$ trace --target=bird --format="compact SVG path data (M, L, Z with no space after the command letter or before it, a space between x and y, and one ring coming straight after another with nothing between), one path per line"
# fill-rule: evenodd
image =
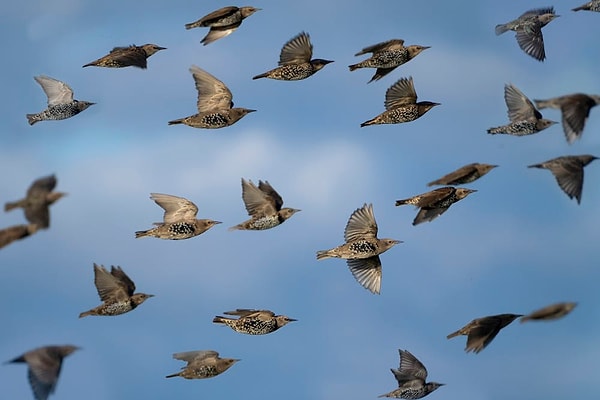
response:
M305 32L301 33L289 40L282 48L280 54L279 67L253 77L252 79L268 78L277 80L292 81L305 79L311 76L333 61L322 59L312 59L313 47L311 43L309 34Z
M0 229L0 249L8 245L17 240L25 238L32 235L37 232L39 228L37 224L22 224L18 225L10 226L6 228Z
M379 80L399 66L406 63L414 58L422 52L431 46L411 45L404 47L404 40L400 39L392 39L362 49L354 56L358 56L369 53L373 53L371 57L358 63L349 66L349 70L353 71L360 68L377 68L376 72L368 83Z
M94 282L101 300L103 304L88 311L80 313L79 318L92 315L95 316L113 316L126 313L136 308L146 300L154 295L142 293L135 293L135 284L120 267L111 266L110 274L105 266L94 264Z
M199 351L193 351L177 353L173 354L173 358L179 360L186 361L187 365L182 367L182 371L166 376L166 378L170 378L180 376L186 379L202 379L214 377L224 372L237 362L241 360L237 359L227 358L220 358L218 352L211 350L201 350Z
M7 202L4 207L5 211L9 211L15 208L23 208L26 219L31 224L35 224L40 229L48 229L50 222L49 206L61 198L67 195L67 193L53 191L57 183L55 175L49 175L38 179L33 182L28 189L25 198L12 202Z
M539 61L544 61L546 57L542 32L542 28L554 19L560 16L556 15L553 7L533 9L524 13L516 19L505 24L500 24L495 27L495 32L497 36L511 30L516 32L516 39L521 49L527 54Z
M558 157L538 164L529 165L528 168L539 168L548 169L554 176L559 186L570 199L576 198L578 204L580 205L584 178L584 167L599 157L586 154L585 155L565 156Z
M243 21L243 20L261 9L249 6L242 7L230 6L226 6L208 14L193 23L184 24L187 30L198 27L210 27L209 33L201 40L202 45L207 45L217 40L225 37L236 31Z
M50 77L42 75L34 77L35 81L39 83L48 98L48 107L42 112L34 114L26 114L30 126L40 121L51 120L63 120L75 116L95 103L86 101L76 100L73 99L73 90L65 83Z
M386 91L386 97L384 103L386 110L374 118L363 123L359 126L363 127L376 124L395 124L413 121L421 117L431 109L436 106L440 105L440 103L425 101L417 102L417 95L414 86L412 77L407 78L401 78Z
M257 111L256 110L244 108L234 108L234 104L232 100L233 96L231 92L224 83L209 73L194 65L189 70L192 74L198 94L197 102L198 114L175 120L169 121L167 125L184 124L196 128L214 129L226 127L232 125L249 113Z
M504 96L508 111L507 111L510 122L510 124L493 128L489 128L487 131L488 134L507 134L517 136L523 136L537 133L557 123L557 122L543 118L541 113L536 109L531 101L517 88L511 84L505 84L504 92Z
M424 365L411 353L407 350L399 350L400 360L400 364L398 369L390 369L398 383L398 388L386 394L377 397L382 397L406 399L419 399L426 396L445 384L436 382L426 382L428 373Z
M447 186L414 196L413 197L396 201L395 206L410 204L420 208L420 209L412 224L417 225L424 222L429 222L446 212L451 205L463 199L472 193L476 192L477 190Z
M228 229L231 230L266 230L278 226L284 222L297 212L302 210L290 208L282 208L283 200L279 194L275 191L268 181L260 181L257 187L251 180L247 181L242 178L242 197L250 219Z
M8 363L28 363L28 378L36 400L46 400L50 394L54 393L61 369L63 359L80 348L72 345L62 345L58 346L48 346L42 347L29 351L18 357L7 362Z
M472 163L463 166L452 172L438 179L428 183L427 186L440 185L456 185L470 183L480 178L485 175L494 168L499 167L496 165L482 163Z
M580 93L576 93L545 100L534 100L535 104L538 109L551 108L561 109L563 129L568 143L572 144L575 140L580 138L591 109L600 103L600 95L589 95Z
M159 206L165 210L162 223L155 223L155 227L148 230L135 232L135 237L139 238L147 236L151 236L162 239L171 240L180 240L192 238L203 233L217 224L222 222L209 219L196 219L198 209L196 205L190 201L184 198L166 194L155 193L151 193L150 198L156 202Z
M223 313L227 315L240 316L236 319L222 316L217 316L213 319L213 323L223 324L228 326L236 332L252 335L264 335L275 331L291 322L297 321L296 319L290 318L284 315L275 315L272 311L268 310L242 309L237 309L234 311L228 311Z
M572 11L579 11L584 10L596 12L600 12L600 0L592 0L582 5L572 9Z
M576 307L577 303L573 302L562 302L560 303L555 303L537 310L531 313L520 318L520 322L523 323L527 321L534 320L538 321L543 320L553 320L561 318L568 314Z
M349 269L359 284L374 294L380 294L382 271L382 266L379 255L383 253L402 241L387 238L383 239L377 238L378 227L374 216L372 204L365 204L360 208L356 209L351 215L345 228L344 235L345 244L339 246L332 249L317 251L317 260L329 258L339 258L346 259Z
M462 328L448 335L447 340L459 335L467 335L467 341L465 351L468 353L472 351L475 353L479 353L494 339L501 329L513 322L517 318L524 316L520 314L501 314L474 319Z
M82 66L84 67L93 66L111 68L122 68L130 66L134 66L143 69L147 69L147 59L158 51L167 49L155 44L145 44L141 46L132 45L127 47L116 47L111 50L110 53L96 60Z

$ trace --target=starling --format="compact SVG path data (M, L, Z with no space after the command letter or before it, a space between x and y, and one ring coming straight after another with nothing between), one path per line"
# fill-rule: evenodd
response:
M417 95L414 86L412 77L400 79L386 91L385 106L386 110L374 118L361 124L361 127L377 124L395 124L413 121L419 118L434 107L441 104L428 101L417 102Z
M405 47L403 39L393 39L388 41L380 43L364 48L354 56L359 56L368 53L372 53L371 57L358 63L349 66L350 72L360 68L377 68L376 72L368 83L379 80L399 66L406 63L414 58L422 52L431 46L412 45Z
M577 11L584 10L596 12L600 12L600 0L592 0L578 7L572 9L572 11Z
M451 205L467 197L468 195L477 191L465 188L456 188L447 186L425 193L414 196L410 198L396 201L395 205L400 206L406 204L410 204L420 208L420 210L411 225L417 225L423 222L430 222L448 210Z
M378 227L374 216L372 204L364 204L363 207L355 210L350 217L345 228L344 234L345 244L329 250L317 251L317 260L328 258L341 258L347 260L347 264L356 281L374 294L380 294L382 271L379 255L402 241L391 239L377 239Z
M242 197L247 211L251 219L250 219L228 229L233 230L263 230L272 228L281 224L291 217L294 214L301 210L290 208L282 208L283 200L267 181L259 181L258 187L251 181L247 181L242 178Z
M504 96L508 111L508 116L510 120L510 124L498 127L488 129L486 133L493 134L506 134L518 136L523 136L537 133L547 128L557 122L543 118L541 113L535 108L533 104L521 91L511 84L505 84Z
M28 363L28 377L36 400L46 400L55 390L61 368L63 358L64 358L80 348L70 345L65 345L61 346L48 346L42 347L29 351L22 355L6 363Z
M0 248L2 248L17 240L33 235L39 228L37 224L23 224L19 225L16 225L1 229L0 230Z
M464 166L434 181L428 183L427 186L440 185L456 185L470 183L480 178L485 175L498 165L493 165L481 163L473 163Z
M561 109L563 129L568 143L571 144L577 139L581 137L584 127L586 121L592 108L600 103L600 95L590 95L577 93L544 100L534 100L538 109L548 108L546 107Z
M406 350L399 350L400 358L400 365L398 369L391 369L398 383L398 388L391 392L377 397L384 397L406 399L418 399L426 396L445 384L434 382L430 382L426 383L427 371L425 367L416 357Z
M539 164L530 165L529 168L544 168L550 170L555 177L558 184L563 191L568 195L571 200L574 196L580 204L584 177L584 167L594 160L599 158L592 155L578 155L576 156L563 156L552 159Z
M281 50L279 63L279 67L253 77L252 79L266 78L278 80L292 81L305 79L311 76L328 64L334 61L319 59L311 59L313 51L313 47L311 43L309 33L302 32L288 41Z
M236 319L221 316L217 316L213 319L213 323L219 323L224 324L237 332L252 335L264 335L275 331L289 323L297 320L288 317L284 315L275 315L272 311L268 310L240 309L223 313L229 315L240 316Z
M505 24L500 24L495 27L495 32L497 36L511 30L516 32L516 39L521 49L526 53L539 61L543 61L546 57L542 32L542 28L554 19L559 16L555 14L553 6L548 8L543 8L530 10L524 13L518 18Z
M94 264L94 272L95 278L94 282L101 300L104 303L95 308L80 314L79 318L91 315L100 316L112 316L126 313L136 308L147 299L154 296L149 294L141 293L135 293L135 284L118 265L117 267L111 266L110 274L103 266Z
M144 231L138 231L134 233L136 238L151 236L162 239L177 240L188 239L203 233L215 225L222 222L206 219L196 219L198 209L196 205L190 201L184 198L166 194L152 193L150 198L156 202L159 206L165 210L163 218L163 223L156 223L154 228Z
M189 70L192 74L198 94L197 104L198 114L175 120L169 121L168 125L183 124L196 128L214 129L226 127L232 125L249 113L256 111L251 109L241 108L234 108L233 97L231 92L225 84L212 75L196 66L192 66Z
M168 378L180 376L186 379L202 379L214 377L224 372L228 369L240 359L220 358L218 352L210 350L205 350L203 351L192 351L173 354L173 358L184 361L188 363L185 367L182 367L182 371L166 376Z
M508 325L517 318L523 316L519 314L498 314L500 315L489 316L475 319L457 331L448 335L447 340L459 335L466 335L468 336L465 350L467 353L473 351L478 354L481 351L493 340L500 330Z
M36 114L27 114L26 116L30 125L32 125L39 121L50 120L60 120L72 117L83 111L95 103L73 99L73 90L65 83L55 79L45 76L37 76L33 78L40 84L48 99L48 108L41 112Z
M241 24L243 20L261 9L249 6L242 7L228 6L219 9L211 13L192 23L189 23L184 26L187 30L198 27L210 27L210 31L200 42L206 45L227 36L234 32Z
M130 66L134 66L143 69L147 69L147 59L158 51L167 49L154 44L146 44L141 46L132 45L127 47L116 47L111 50L109 54L87 64L83 65L83 67L94 66L110 68L121 68Z
M50 220L49 211L49 206L62 197L67 193L59 192L54 192L53 190L57 182L55 175L45 176L34 181L28 189L26 197L15 202L9 202L5 203L5 211L9 211L15 208L23 208L26 218L30 224L35 224L38 228L45 229L49 227Z
M550 305L524 316L520 320L521 323L531 320L553 320L561 318L565 316L571 312L575 307L578 304L574 302L563 302Z

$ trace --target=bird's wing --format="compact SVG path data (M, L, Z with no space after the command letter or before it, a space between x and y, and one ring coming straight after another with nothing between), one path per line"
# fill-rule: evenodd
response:
M41 195L44 196L53 190L57 183L56 177L53 175L43 177L36 180L30 185L27 192L27 196L37 196Z
M542 8L529 10L523 13L519 18L519 19L528 17L539 16L545 14L555 14L554 8L552 7L544 7L546 8Z
M376 221L374 216L372 204L364 204L363 207L355 210L350 217L345 228L344 234L344 238L347 243L350 242L361 239L370 238L376 238L378 229Z
M508 116L511 122L516 122L541 118L541 114L537 111L531 101L517 88L511 84L505 84L505 91L504 95L506 104L508 109Z
M26 360L28 364L28 378L36 399L41 400L46 400L51 393L53 393L56 385L61 368L61 360L48 354L47 349L44 349L42 353L40 353L41 349L30 357L26 356Z
M249 216L268 215L276 213L275 202L268 196L269 195L258 188L251 180L247 181L242 178L242 197Z
M190 201L184 198L166 194L155 193L151 193L151 199L155 201L159 206L165 210L163 218L164 223L171 223L195 219L198 211L198 209L196 205Z
M279 65L297 64L310 62L312 55L313 47L311 43L309 34L305 32L301 32L301 33L288 41L281 50Z
M121 268L120 266L114 267L116 266L111 266L111 275L115 277L120 287L124 289L129 296L134 294L136 288L134 283L128 276Z
M466 348L467 352L473 351L478 354L481 351L494 339L501 329L501 322L498 318L487 317L478 319L476 325L470 329L467 339Z
M571 143L580 136L584 128L586 120L589 115L591 107L590 106L589 97L586 96L581 98L577 98L573 101L565 102L561 108L562 116L562 125L568 142Z
M146 54L143 48L133 45L126 47L117 47L113 48L109 54L114 61L127 65L132 65L137 66L141 68L147 68L147 59Z
M524 52L538 60L542 61L546 58L543 37L541 28L542 28L541 24L537 23L532 26L532 27L517 31L516 34L516 39L520 47Z
M347 264L356 281L374 294L380 294L382 273L381 262L379 256L375 256L364 259L353 259L347 260Z
M421 379L424 383L427 377L427 371L424 365L413 355L409 351L405 350L399 350L400 356L400 363L398 371L401 376L409 376L413 378L411 379L417 378ZM399 376L394 373L394 374L397 378Z
M101 301L105 302L111 300L116 300L129 297L126 292L125 288L120 285L118 279L110 273L101 265L94 264L94 275L95 277L94 282Z
M281 196L277 192L269 183L268 181L259 181L258 188L267 195L269 200L274 204L276 210L280 210L283 204L283 200Z
M404 40L400 39L394 39L387 41L363 48L362 50L355 54L355 56L359 56L368 53L374 53L379 52L385 50L396 50L400 49L404 47Z
M412 225L417 225L424 222L430 222L436 218L441 215L449 209L449 207L442 207L440 208L421 208L417 214L417 215L413 221Z
M45 203L41 201L36 201L33 205L29 205L24 208L24 213L26 218L29 223L37 225L40 228L45 228L49 227L50 221L49 207Z
M226 26L227 27L211 27L208 33L201 41L205 46L215 41L225 37L232 33L240 26L242 21L240 20L238 23Z
M212 75L196 66L192 66L190 69L194 79L196 88L198 92L197 107L200 113L207 112L214 110L230 109L233 105L232 98L232 94L225 84Z
M211 350L203 350L199 351L192 351L176 353L173 354L173 358L176 359L188 362L188 363L196 361L200 361L209 358L214 358L218 357L219 353L215 351Z
M71 88L65 83L55 79L43 75L34 77L35 80L39 83L46 94L48 98L48 104L49 106L66 103L73 101L73 92Z
M402 78L399 80L386 91L386 96L384 104L387 111L404 105L416 103L417 97L416 91L415 91L412 77L407 78Z
M222 19L231 15L240 9L235 6L227 6L214 11L201 18L199 22L200 26L209 26L214 23Z
M583 165L576 159L572 159L565 162L553 165L550 169L555 177L558 184L563 191L571 198L575 197L580 204L584 175Z

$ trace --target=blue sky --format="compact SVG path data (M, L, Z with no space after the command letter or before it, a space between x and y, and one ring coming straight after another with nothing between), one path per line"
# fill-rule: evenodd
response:
M559 124L531 137L489 136L485 129L508 122L502 87L510 81L533 100L577 92L598 94L598 13L569 11L584 0L555 5L560 17L543 29L547 58L543 64L521 52L511 32L496 38L493 26L509 21L529 9L551 5L538 0L509 5L496 1L437 1L257 2L250 5L262 8L231 35L207 46L199 44L207 29L184 30L184 25L224 5L217 1L122 2L118 5L74 0L5 3L0 31L4 38L2 144L0 151L2 202L21 197L34 179L55 172L59 190L70 193L51 208L51 228L1 250L0 300L4 328L0 332L0 359L7 360L37 346L68 343L83 347L65 361L54 399L211 398L366 399L391 391L397 385L389 369L398 367L398 348L408 349L428 367L429 379L447 384L428 398L533 399L596 398L600 331L597 286L600 275L597 268L600 207L600 164L587 166L581 206L561 192L550 172L525 166L566 154L600 154L600 111L592 110L582 138L569 146ZM357 285L343 260L316 261L314 252L341 244L348 216L365 203L373 203L380 235L405 241L381 256L384 271L380 297ZM412 227L416 209L395 206L393 201L427 191L426 183L472 161L501 165L470 187L479 190L432 222ZM257 109L232 127L213 131L166 125L167 121L196 113L196 92L188 69L193 63L208 71L231 88L236 106ZM465 337L448 340L444 337L476 317L504 313L526 313L559 300L580 302L571 315L554 323L512 323L480 355L465 354ZM225 222L200 236L183 242L133 238L135 230L148 229L163 213L148 197L152 191L184 196L199 205L199 216ZM115 318L77 318L79 313L100 304L93 283L93 263L121 266L141 291L157 295L132 312ZM303 209L280 227L264 232L229 232L226 228L247 219L241 196L241 178L269 181L290 207ZM282 44L303 30L311 34L315 57L336 60L312 77L299 83L250 79L276 65ZM443 103L418 120L407 124L359 128L360 123L382 112L385 92L398 78L412 76L419 99ZM367 86L373 70L348 71L347 66L363 59L352 55L364 47L393 38L431 47L414 60ZM73 119L28 125L24 114L43 110L47 99L32 77L41 73L68 82L78 99L98 103ZM299 320L270 335L252 338L210 323L215 315L234 308L266 308ZM183 366L171 353L209 348L242 361L217 378L201 381L163 378ZM169 48L150 57L147 70L80 68L114 46L153 43ZM4 399L32 399L24 365L7 365L0 370ZM1 226L23 223L22 212L4 213ZM558 110L543 110L544 117L560 121Z

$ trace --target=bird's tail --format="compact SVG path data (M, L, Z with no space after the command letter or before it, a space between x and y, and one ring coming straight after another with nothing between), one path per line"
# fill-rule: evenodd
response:
M552 105L551 101L547 100L539 100L535 99L534 101L536 105L536 108L541 109L552 107Z
M6 202L4 208L5 212L8 211L9 211L20 206L20 203L18 202Z
M369 120L362 123L361 123L360 127L363 127L375 124L375 119L376 121L375 117L374 119Z
M5 364L12 363L25 363L26 361L24 357L24 355L20 356L11 360L5 362Z
M183 118L181 119L173 120L168 122L168 125L183 124L184 119Z
M145 230L147 231L136 231L135 234L135 238L139 238L149 236L150 234L150 230Z
M487 129L487 133L490 134L500 134L505 133L506 126L501 126L499 127L491 128Z
M28 118L28 123L31 125L33 125L40 120L37 114L26 114L27 120Z
M461 334L461 330L457 330L457 331L452 333L448 335L447 334L447 339L450 339L457 336Z
M317 260L318 260L335 257L335 255L331 254L330 250L324 250L320 251L317 251L317 255L316 256Z
M496 35L500 35L506 32L510 29L507 24L500 24L495 27L495 33Z
M583 5L572 9L572 11L576 11L587 10L586 4Z
M353 71L359 68L361 68L360 63L356 63L358 64L349 65L348 67L350 71Z
M401 200L396 200L395 205L395 206L399 206L407 204L409 204L409 200L411 199L403 199Z
M531 164L533 165L529 165L528 168L543 168L545 167L541 164Z
M192 22L194 23L189 23L185 24L185 29L187 30L201 26L200 25L196 23L198 22Z
M221 316L217 316L213 319L213 323L218 323L225 324L228 319L228 318Z
M79 318L81 318L92 315L92 312L90 311L85 311L87 312L83 312L79 314Z
M260 74L253 77L251 78L254 80L267 77L268 75L268 73L262 73L264 74Z
M180 372L176 373L170 375L167 375L166 378L170 378L180 376Z

